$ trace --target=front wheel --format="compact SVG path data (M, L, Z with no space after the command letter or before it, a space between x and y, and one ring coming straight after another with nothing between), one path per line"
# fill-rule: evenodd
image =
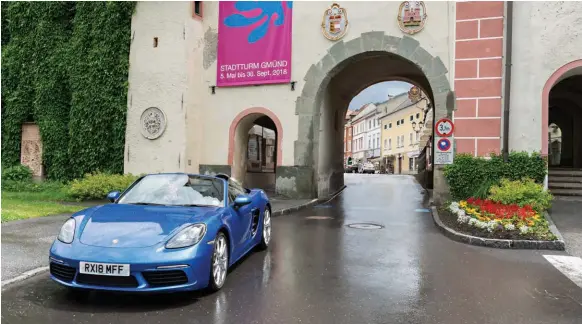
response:
M228 268L229 252L228 243L225 234L220 231L215 238L213 254L211 260L211 268L209 289L212 291L217 291L221 289L225 282L227 274Z
M271 214L270 216L271 211L270 211L269 207L266 207L264 212L263 215L263 225L261 242L259 244L259 249L263 250L267 249L271 240Z

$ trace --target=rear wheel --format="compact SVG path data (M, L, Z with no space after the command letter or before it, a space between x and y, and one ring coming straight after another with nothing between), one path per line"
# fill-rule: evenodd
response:
M225 282L227 274L228 269L229 255L228 242L224 233L219 232L215 238L213 255L211 261L211 268L209 289L212 291L217 291L221 289Z
M262 235L261 241L259 244L259 249L263 250L267 249L271 240L271 212L269 207L267 206L263 214L263 218Z

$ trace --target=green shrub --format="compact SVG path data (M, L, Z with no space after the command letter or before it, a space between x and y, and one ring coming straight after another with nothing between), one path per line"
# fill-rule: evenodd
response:
M474 156L467 154L459 154L455 156L454 163L445 167L444 174L450 188L450 193L455 200L463 200L476 195L481 195L484 191L483 186L499 184L500 180L504 178L511 180L518 180L524 178L531 178L537 183L543 183L546 173L546 160L537 153L530 154L526 152L511 152L506 163L501 155L491 155L489 159Z
M7 180L2 182L2 191L17 192L35 192L56 191L60 191L66 187L63 183L55 181L45 181L39 182L25 181L21 181Z
M520 206L529 205L533 207L536 211L541 212L550 208L553 198L550 192L544 190L543 185L535 183L533 179L514 180L502 179L499 185L495 185L491 187L490 192L489 199L500 202L504 204L516 204Z
M13 181L24 182L32 180L32 172L30 168L26 166L22 165L17 165L10 167L4 168L2 171L2 181Z
M100 200L105 199L107 194L112 191L122 191L128 188L138 177L133 175L123 175L103 173L95 173L91 174L87 174L84 178L75 180L70 184L69 193L70 196L79 200L93 200L97 199Z

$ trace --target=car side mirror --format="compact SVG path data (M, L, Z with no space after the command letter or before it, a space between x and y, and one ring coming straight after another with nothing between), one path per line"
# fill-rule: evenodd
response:
M120 192L118 191L113 191L107 194L107 199L111 202L113 203L114 202L120 197Z
M235 207L241 207L245 205L247 205L251 203L251 199L249 196L245 195L240 195L235 198L234 203Z

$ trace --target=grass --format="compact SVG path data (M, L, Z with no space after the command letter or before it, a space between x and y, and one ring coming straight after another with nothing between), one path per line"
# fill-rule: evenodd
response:
M76 205L64 205L60 203L52 201L36 201L19 198L5 198L5 191L2 194L2 200L1 221L5 222L24 219L54 215L76 212L86 207ZM26 196L32 196L28 193L22 193ZM13 193L8 193L12 196Z
M2 186L2 197L1 221L5 222L24 219L76 212L84 208L83 206L62 204L61 202L74 201L67 193L64 185L57 183L52 183L48 182L43 184L21 184L9 183ZM10 190L3 190L8 187Z

